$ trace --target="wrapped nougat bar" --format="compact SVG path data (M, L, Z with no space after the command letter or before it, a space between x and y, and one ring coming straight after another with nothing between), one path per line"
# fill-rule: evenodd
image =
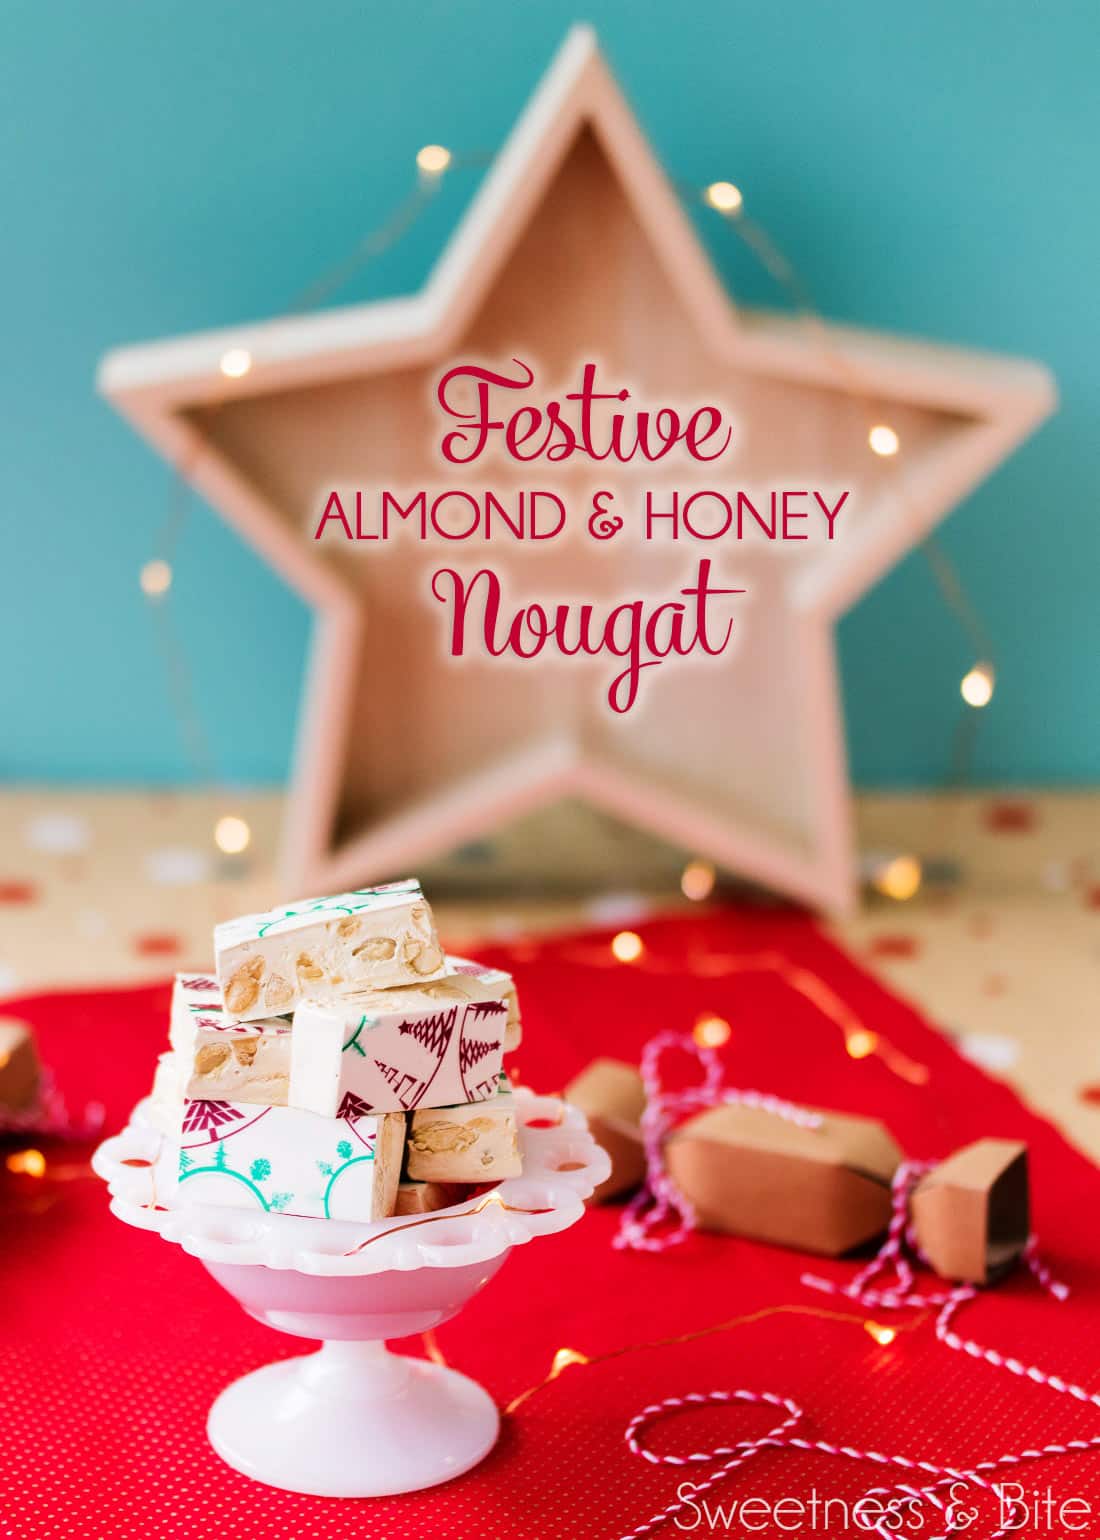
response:
M393 1215L401 1165L406 1120L402 1114L371 1115L358 1107L350 1097L340 1117L325 1118L297 1109L218 1100L187 1100L184 1105L179 1162L178 1202L252 1208L307 1217L370 1221Z
M331 1117L349 1091L373 1111L391 1111L483 1101L497 1092L508 1013L502 981L508 978L496 971L469 968L429 983L352 994L333 1002L303 1001L294 1012L289 1103Z
M522 1029L517 990L512 975L503 969L489 967L468 959L447 954L446 963L448 973L467 973L477 978L483 983L497 989L507 1008L507 1018L503 1045L504 1053L511 1053L520 1046L522 1039Z

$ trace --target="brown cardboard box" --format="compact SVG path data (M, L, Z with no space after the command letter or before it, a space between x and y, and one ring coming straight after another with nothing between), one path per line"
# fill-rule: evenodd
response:
M1017 1141L987 1138L967 1146L936 1167L915 1189L910 1202L911 1221L918 1244L935 1272L944 1279L981 1284L990 1282L1014 1264L1026 1246L1030 1231L1027 1145Z
M0 1108L9 1111L26 1111L34 1105L38 1096L40 1084L40 1069L31 1028L28 1024L15 1018L3 1017L0 1021Z
M593 1192L593 1201L600 1202L622 1195L639 1186L644 1178L646 1165L640 1125L645 1106L645 1095L642 1077L636 1067L608 1057L595 1060L564 1089L564 1099L585 1113L593 1137L609 1156L612 1164L611 1176Z
M682 1124L666 1141L665 1154L669 1175L695 1207L701 1227L836 1257L878 1237L887 1228L891 1214L891 1181L902 1155L883 1125L862 1117L825 1113L818 1128L803 1127L767 1110L734 1104L713 1107Z

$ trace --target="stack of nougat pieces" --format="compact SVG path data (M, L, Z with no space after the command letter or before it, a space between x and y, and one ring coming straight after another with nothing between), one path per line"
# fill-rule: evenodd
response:
M251 1208L309 1217L361 1221L427 1212L459 1201L480 1188L521 1173L515 1109L502 1059L521 1039L516 993L510 974L444 954L419 883L411 879L238 918L214 929L215 974L177 974L171 1008L170 1049L159 1061L148 1111L154 1126L180 1143L177 1201Z

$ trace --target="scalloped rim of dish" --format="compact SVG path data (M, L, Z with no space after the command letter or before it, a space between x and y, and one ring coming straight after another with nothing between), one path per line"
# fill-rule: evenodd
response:
M112 1212L126 1224L153 1231L203 1261L223 1264L256 1265L320 1276L365 1276L384 1271L466 1266L489 1261L514 1246L567 1229L584 1214L584 1201L610 1173L610 1159L591 1136L582 1112L559 1099L517 1087L515 1095L523 1175L503 1181L488 1192L426 1215L411 1215L364 1224L195 1204L175 1208L151 1204L151 1170L172 1142L147 1121L148 1100L137 1104L125 1129L96 1148L91 1168L108 1183Z

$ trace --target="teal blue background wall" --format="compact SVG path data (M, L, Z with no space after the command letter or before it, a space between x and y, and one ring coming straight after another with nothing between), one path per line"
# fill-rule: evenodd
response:
M414 151L429 139L464 148L499 145L571 19L589 19L668 170L695 184L728 175L810 282L821 310L838 319L1035 356L1055 369L1063 397L1062 413L950 518L942 537L996 639L1000 668L998 696L981 721L973 772L987 782L1086 782L1100 779L1095 588L1100 564L1097 494L1097 149L1100 142L1096 0L926 0L905 7L874 0L686 0L675 6L635 0L593 0L586 8L496 0L379 4L324 0L225 4L218 0L5 0L0 11L0 247L3 596L0 606L0 769L10 780L180 782L192 775L136 579L167 501L167 470L92 391L95 360L109 345L272 314L355 243L407 190ZM299 603L208 509L196 508L178 556L176 590L200 708L227 777L242 782L279 781L287 765L310 617ZM919 556L907 559L841 625L842 664L854 775L864 784L933 784L945 775L969 648ZM475 186L458 174L414 233L340 295L350 301L417 287ZM774 304L774 291L712 220L701 227L736 297ZM242 681L260 679L246 719L238 709Z

